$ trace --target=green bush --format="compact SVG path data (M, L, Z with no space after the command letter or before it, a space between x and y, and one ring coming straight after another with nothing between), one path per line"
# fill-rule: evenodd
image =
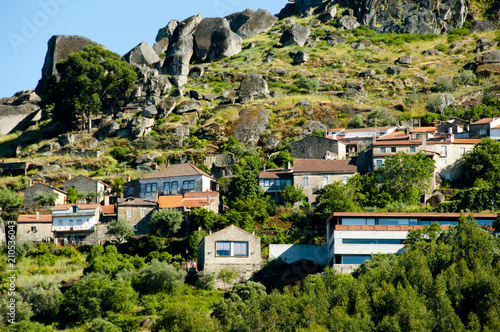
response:
M310 92L313 92L318 90L320 86L320 82L318 80L311 78L305 77L301 77L295 81L295 85L299 88L304 89Z
M450 76L446 75L440 75L436 80L433 85L432 90L434 92L451 92L455 90L455 85L452 78Z
M26 287L22 292L22 296L25 302L29 303L31 305L35 320L42 321L46 320L49 321L57 315L58 302L62 295L62 294L57 285L53 282L49 282L41 281L35 285Z
M196 288L200 289L209 290L213 290L215 287L215 272L205 271L199 271L197 274L197 279L195 284Z
M102 318L97 318L92 321L92 326L89 327L87 331L90 332L121 332L122 330L118 327L112 323Z
M437 44L439 45L436 45L435 49L443 53L446 53L448 51L448 47L446 45L442 44Z
M150 263L143 267L139 272L137 280L134 283L138 289L145 293L154 293L163 291L172 294L175 290L183 285L185 278L187 274L186 271L177 269L172 265L166 262L162 262L154 258Z
M475 83L476 79L476 75L470 70L460 69L457 74L456 79L460 85L471 85Z
M111 154L113 157L114 158L119 161L122 162L124 161L127 154L131 153L131 150L125 147L116 147L112 150Z

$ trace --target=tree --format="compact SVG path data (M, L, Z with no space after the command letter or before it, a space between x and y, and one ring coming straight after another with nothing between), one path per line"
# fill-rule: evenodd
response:
M70 54L67 58L58 62L56 66L60 76L58 81L55 76L48 77L46 93L42 97L43 105L54 105L53 111L56 119L63 123L74 123L77 119L81 119L83 128L86 119L88 123L88 129L90 133L92 116L104 108L109 108L115 105L121 105L125 97L129 95L135 83L137 76L132 65L121 59L120 55L95 45L87 45L82 51Z
M414 155L409 155L399 151L397 154L386 157L383 165L379 168L381 185L382 189L390 195L395 201L412 204L418 203L421 196L427 191L433 175L434 167L434 160L428 157L421 152Z
M110 222L108 226L107 235L110 235L115 237L118 243L122 243L125 238L135 235L135 231L133 227L128 223L128 221L122 218L118 218L118 219Z
M181 227L181 224L183 220L183 213L176 209L161 209L156 211L152 214L150 223L151 223L152 228L156 234L161 236L168 237L172 234L176 233Z
M363 128L364 126L364 120L360 113L358 114L348 122L347 127L348 128Z
M111 181L112 191L112 192L119 196L122 192L123 194L123 184L125 184L127 182L119 176L117 176Z
M315 212L323 221L334 212L354 212L361 211L361 208L356 201L356 193L354 187L349 184L344 184L339 181L328 185L321 189L319 195L316 199L317 206Z
M47 320L49 321L54 318L57 313L58 305L58 301L62 294L55 282L41 281L35 285L26 287L22 292L22 296L24 301L30 304L34 314L34 318L39 321Z
M274 163L275 164L279 167L284 167L286 162L293 162L293 157L292 157L290 152L286 151L281 151L277 154L273 154L269 159L269 161Z
M263 196L264 192L259 185L257 176L258 176L256 172L250 171L246 170L248 171L244 171L236 177L232 179L229 185L227 196L228 200L232 201L238 198L242 199L251 198L258 198Z
M380 110L375 110L370 112L367 116L366 124L370 127L376 127L387 126L392 125L395 121L394 116L391 112L384 110L382 110L378 109Z
M480 143L476 144L472 150L464 154L461 160L462 162L461 167L465 175L465 184L469 186L481 186L482 183L491 186L500 185L500 142L487 137L482 139Z
M33 201L36 203L40 206L54 206L58 196L56 193L50 193L39 191L33 196Z
M77 190L73 187L69 187L67 193L67 198L66 198L69 203L73 204L77 202L79 198L79 194Z
M190 214L190 218L192 222L193 222L200 227L205 230L208 231L212 230L217 221L217 216L214 211L205 209L203 208L198 208Z
M303 187L291 185L287 185L284 190L282 194L282 198L292 205L293 205L297 202L302 201L306 198L306 196L303 191Z
M146 293L154 293L162 291L172 294L174 290L181 286L184 282L187 272L183 270L178 269L172 265L166 262L162 262L154 258L150 263L143 267L139 272L137 283L139 288Z
M9 189L2 189L4 190L0 190L0 204L4 209L20 207L22 200L21 196L18 195L13 191Z

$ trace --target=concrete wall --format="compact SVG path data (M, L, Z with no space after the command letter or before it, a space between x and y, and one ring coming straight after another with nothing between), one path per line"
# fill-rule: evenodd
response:
M284 261L288 263L292 263L302 259L306 259L311 260L319 264L326 265L328 258L327 245L302 245L294 244L296 245L286 244L269 244L269 258L273 259L280 258Z
M29 241L34 242L53 242L54 234L52 230L52 222L31 222L27 223L19 222L17 224L17 240L19 244L21 244ZM36 231L32 231L32 227L36 227Z
M253 235L235 226L231 226L207 236L201 241L198 247L198 256L197 261L199 269L211 272L215 272L216 276L220 270L226 268L231 269L235 269L239 275L236 281L244 281L249 279L255 271L260 270L262 262L260 245L261 241L259 237ZM248 256L216 256L216 241L241 242L248 242Z

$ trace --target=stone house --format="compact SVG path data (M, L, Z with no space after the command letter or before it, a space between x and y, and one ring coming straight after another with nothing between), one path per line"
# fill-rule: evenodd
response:
M293 171L288 162L285 168L271 169L261 171L259 175L259 186L264 190L265 194L270 196L273 200L280 204L282 201L281 194L284 190L287 185L293 185Z
M200 192L217 191L217 181L212 177L197 167L189 163L175 164L169 166L165 169L145 177L138 180L139 184L138 188L139 192L134 193L135 197L155 199L160 195L176 195L191 192Z
M38 212L34 215L19 215L17 222L17 240L19 244L21 244L29 241L34 242L43 242L48 243L53 242L54 238L54 233L52 229L52 221L53 223L52 215L40 215Z
M150 223L151 217L154 211L156 211L158 206L156 200L146 199L140 198L129 197L125 198L120 198L117 203L117 217L123 219L127 220L130 225L133 226L136 232L136 235L140 235L151 234Z
M104 201L105 196L111 192L111 186L101 181L93 179L87 176L79 175L74 178L67 181L63 183L63 190L67 192L69 188L73 187L75 189L80 193L96 193L99 195L98 202L92 202L95 203L100 203Z
M64 245L69 244L85 244L92 245L99 244L99 239L101 236L98 231L99 219L101 212L101 205L97 204L65 204L54 206L52 210L52 226L56 243Z
M215 191L211 191L207 192L189 192L182 195L164 195L159 197L158 201L158 205L159 209L164 209L168 208L172 209L178 209L183 212L191 212L198 208L204 208L219 214L222 206L220 203L220 197L219 192Z
M307 201L314 202L319 193L320 190L329 184L339 181L343 183L347 183L348 179L357 173L357 165L354 159L331 160L319 159L294 159L293 174L293 181L294 185L302 187Z
M485 137L491 137L491 132L493 128L497 129L500 125L500 117L498 118L485 118L470 124L469 127L469 138L473 138L477 139Z
M115 205L114 204L112 205L101 205L101 214L100 219L99 219L101 223L108 223L113 221L117 219L117 210Z
M311 135L296 141L291 144L291 154L293 158L308 159L346 159L346 145L340 141L314 135Z
M39 193L46 193L50 194L54 193L58 196L54 204L66 204L66 199L67 193L60 189L55 188L42 183L38 182L26 188L24 192L24 208L32 208L35 204L33 198Z
M217 273L224 268L235 269L239 274L239 281L245 281L249 279L255 271L260 270L262 262L261 253L261 238L233 225L231 225L221 230L211 234L203 238L198 245L197 258L198 269Z

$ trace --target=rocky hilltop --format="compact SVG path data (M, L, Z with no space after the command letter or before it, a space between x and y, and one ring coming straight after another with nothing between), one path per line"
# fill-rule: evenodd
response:
M483 20L475 13L473 4L460 0L436 2L409 0L398 2L383 0L357 0L350 2L311 0L298 0L288 4L276 16L264 9L249 9L223 17L204 18L199 14L180 21L172 20L159 29L154 46L142 42L121 57L133 66L137 76L135 87L123 105L104 109L94 118L95 128L89 135L100 149L105 151L124 144L120 139L130 140L135 147L144 146L144 140L154 137L152 147L164 151L166 158L174 157L168 151L176 150L190 157L215 149L232 135L242 142L255 144L272 154L280 143L288 138L296 138L316 130L324 131L330 127L369 126L372 112L385 115L377 121L390 124L455 115L448 107L463 108L482 104L484 91L488 91L488 98L498 97L497 76L500 72L499 35L494 21ZM53 75L58 80L57 62L95 42L85 37L60 35L50 38L40 81L35 90L26 90L0 100L0 135L5 136L0 144L0 153L5 157L30 157L41 154L50 156L59 150L82 148L77 141L56 136L62 134L48 109L40 107L47 79ZM440 82L448 82L444 89ZM465 81L466 74L473 78Z

